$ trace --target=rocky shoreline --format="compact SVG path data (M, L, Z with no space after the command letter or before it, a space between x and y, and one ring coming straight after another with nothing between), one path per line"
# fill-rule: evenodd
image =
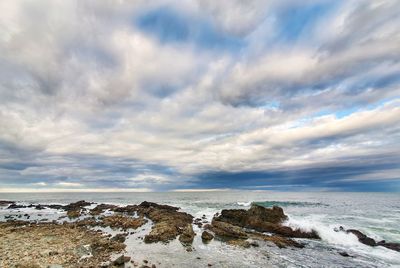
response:
M35 204L25 205L10 201L0 201L0 205L11 213L5 217L6 221L0 223L0 267L54 267L156 267L163 262L151 263L146 260L135 260L130 256L125 256L125 241L137 230L148 224L152 224L150 230L140 239L146 244L159 243L167 243L177 239L188 253L193 251L193 241L196 235L200 236L205 246L214 239L232 246L243 248L259 247L261 241L273 244L280 248L304 248L303 239L320 240L318 233L313 230L308 232L283 225L287 217L282 208L276 206L269 208L256 205L252 205L250 209L227 209L215 214L210 222L204 217L196 218L174 206L163 205L145 201L137 205L118 206L110 204L95 204L81 200L67 205L49 204ZM13 211L25 208L29 208L37 210L51 209L62 210L64 214L55 220L41 219L31 219L29 214L21 215L13 215ZM352 229L346 230L341 227L336 232L345 232L354 234L360 242L369 246L382 246L395 251L400 251L400 244L383 241L377 242L359 231ZM104 231L105 227L120 231L113 235ZM344 257L350 257L346 252L339 252Z

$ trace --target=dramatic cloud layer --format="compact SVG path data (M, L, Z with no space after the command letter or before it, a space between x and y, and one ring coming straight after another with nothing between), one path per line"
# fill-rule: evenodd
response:
M262 190L355 190L400 191L400 2L395 0L298 1L290 0L268 1L255 0L243 1L143 1L37 0L0 1L0 191L43 190L47 191L118 190L156 191L163 190L232 188Z

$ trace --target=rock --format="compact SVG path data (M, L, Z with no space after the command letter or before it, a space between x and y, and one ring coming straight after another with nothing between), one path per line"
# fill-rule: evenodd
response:
M383 240L377 243L374 239L369 237L360 231L355 229L350 229L346 230L341 226L340 226L338 231L342 231L344 232L353 234L358 238L359 242L369 246L374 246L372 247L378 246L382 246L392 250L400 252L400 243L387 243L387 242Z
M63 266L58 264L50 264L52 265L48 265L47 268L63 268Z
M111 215L113 216L109 216L102 218L102 222L99 224L104 227L108 226L112 228L121 228L125 230L129 228L136 229L143 225L148 221L143 218L144 217L134 218L130 217L121 215Z
M0 200L0 206L10 206L8 205L13 204L16 202L12 201Z
M249 210L239 209L222 210L219 216L215 216L213 220L225 222L241 227L255 230L261 232L269 232L278 234L283 236L301 238L313 238L318 239L319 237L315 231L309 232L304 232L300 230L294 230L290 227L284 226L281 224L288 218L284 213L282 208L275 206L272 208L267 208L253 204Z
M182 233L179 237L179 241L183 244L187 245L191 245L193 242L195 234L193 230L192 224L188 224L185 228Z
M373 239L367 236L358 230L353 229L349 229L345 232L350 233L351 233L355 235L361 243L371 246L376 246L376 241Z
M11 203L7 208L8 209L16 209L25 208L28 206L23 205L19 205L15 203Z
M155 223L152 228L149 234L145 236L144 241L147 243L160 242L167 242L175 238L179 235L183 233L188 224L191 224L193 220L193 216L184 212L177 211L179 208L166 205L159 205L154 203L148 202L142 202L138 208L138 213L151 219Z
M203 241L203 242L207 242L212 240L214 237L212 233L211 235L211 233L207 231L203 231L202 235L201 236L201 237Z
M340 254L340 255L344 257L350 257L350 256L347 252L343 251L338 253Z
M125 242L126 238L126 235L122 234L116 234L115 236L111 238L112 241L116 241L121 243Z
M81 213L80 210L70 210L66 212L68 213L67 214L68 218L70 218L71 219L80 217Z
M178 211L179 209L179 207L175 207L167 205L161 205L156 203L144 201L139 206L139 207L144 208L150 208L150 207L158 209L174 211Z
M91 202L87 202L83 200L73 203L71 203L65 206L63 206L63 209L67 211L74 210L80 210L86 206L88 206L92 204Z
M382 246L392 250L400 252L400 243L388 243L383 240L383 241L378 242L377 245L378 246Z
M115 206L117 205L105 204L100 204L98 205L94 208L91 210L90 209L90 214L94 215L98 215L102 213L106 210L113 210L119 207Z
M214 220L213 220L211 225L209 228L218 236L232 238L236 238L247 239L248 235L239 227L226 222L222 222Z
M237 246L245 248L250 248L251 244L247 241L245 240L237 239L235 240L229 240L228 239L227 244L235 246Z
M300 243L289 238L278 235L267 235L260 233L252 232L248 234L250 238L256 239L257 240L261 240L271 242L273 243L280 248L293 247L302 248L305 246L304 245Z
M150 243L162 241L163 242L167 242L177 237L180 233L179 228L175 225L173 223L167 222L159 222L154 225L151 230L149 234L145 235L144 240L145 243Z
M131 259L131 257L122 255L115 260L113 262L114 265L121 266L125 264L123 263L129 262Z

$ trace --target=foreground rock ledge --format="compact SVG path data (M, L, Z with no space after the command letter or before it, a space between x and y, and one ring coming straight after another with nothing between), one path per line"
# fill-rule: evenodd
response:
M30 224L14 221L0 223L0 235L1 239L0 248L1 256L0 263L0 267L28 267L33 268L59 264L63 267L99 267L102 262L109 260L112 254L120 252L125 248L125 244L105 238L101 233L89 230L87 228L79 227L74 224L56 224L52 223Z

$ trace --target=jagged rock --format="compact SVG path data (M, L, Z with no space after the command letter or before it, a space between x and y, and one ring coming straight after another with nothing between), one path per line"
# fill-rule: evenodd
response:
M122 255L115 260L113 262L114 265L121 266L125 264L123 263L129 262L131 259L131 257Z
M193 216L184 212L178 212L179 208L166 205L159 205L154 203L148 202L142 202L138 208L138 213L151 219L155 223L152 228L151 232L145 236L144 240L146 243L159 242L157 241L167 242L175 238L184 231L188 224L191 224L193 220Z
M75 210L80 210L86 206L88 206L94 203L83 201L85 200L81 200L81 201L74 202L62 207L63 209L67 211L73 210L77 211Z
M291 227L283 226L282 223L288 218L284 213L282 208L275 206L272 208L267 208L257 205L253 205L249 210L239 209L222 210L220 215L214 217L214 220L228 223L245 228L252 229L261 232L269 232L278 234L283 236L301 238L313 238L317 239L319 238L318 234L314 231L310 232L305 232L298 229L294 231Z
M115 236L111 238L111 241L116 241L121 243L125 242L126 238L126 234L116 234Z
M345 232L350 233L351 233L355 235L361 243L371 246L376 246L376 241L373 239L367 236L358 230L353 229L349 229Z
M147 221L142 217L136 218L132 218L127 216L119 215L111 215L113 216L108 216L103 218L101 223L99 224L104 227L108 226L112 228L121 228L125 230L129 228L136 229L141 226L145 224Z
M167 242L172 239L176 238L176 236L180 234L179 228L172 223L170 222L159 222L154 225L151 230L149 234L147 234L144 238L144 242L147 243L159 242L159 241L163 242Z
M302 248L305 246L304 245L300 243L289 238L278 235L267 235L260 233L252 232L248 234L250 238L256 239L257 240L261 240L271 242L280 248L293 247Z
M219 221L213 220L211 225L207 227L217 235L223 237L238 238L245 239L249 236L243 231L243 229L239 227L226 222Z
M80 210L70 210L66 212L68 213L67 214L68 218L72 219L74 218L78 218L81 214Z
M207 231L203 231L202 235L201 236L202 240L205 242L211 241L214 237L212 233L211 235L211 233Z
M91 210L90 209L90 214L94 215L98 215L104 212L104 211L110 209L108 210L113 210L119 207L117 207L117 206L109 204L100 204L98 205L94 208Z
M182 244L189 245L193 243L194 237L196 235L193 230L192 224L188 224L185 228L180 236L179 235L179 240Z
M346 230L343 226L340 226L339 229L335 229L335 231L340 231L353 234L358 238L359 242L364 244L367 245L375 247L376 246L382 246L395 251L399 251L400 253L400 243L394 243L388 242L388 243L384 240L377 242L372 238L369 237L360 231L355 229L350 229Z

